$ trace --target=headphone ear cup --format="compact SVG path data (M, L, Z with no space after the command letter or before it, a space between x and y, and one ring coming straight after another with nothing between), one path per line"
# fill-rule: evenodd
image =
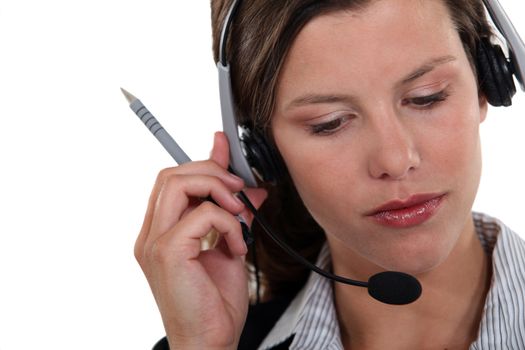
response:
M259 131L244 127L243 126L241 136L241 144L246 157L252 169L261 180L268 183L277 184L283 177L284 170L282 162L275 149L266 142L265 138Z
M506 58L503 51L499 45L493 45L488 38L484 38L478 43L477 52L477 61L478 79L480 87L490 104L494 106L510 106L512 103L512 96L516 93L516 88L513 79L513 70L511 64Z

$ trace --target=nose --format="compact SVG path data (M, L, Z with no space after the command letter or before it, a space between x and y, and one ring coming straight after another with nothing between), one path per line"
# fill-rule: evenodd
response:
M369 156L369 174L374 178L384 180L400 180L404 179L412 172L420 166L421 160L413 134L409 128L403 124L401 120L393 115L388 118L381 118L381 123L374 128L374 132L371 136L371 150Z

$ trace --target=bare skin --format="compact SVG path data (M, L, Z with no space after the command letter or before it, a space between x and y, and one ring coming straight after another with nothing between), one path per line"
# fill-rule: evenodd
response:
M335 284L335 302L345 349L465 349L475 339L490 278L489 263L476 236L470 212L479 182L481 165L479 125L485 118L487 107L485 100L478 95L475 77L459 38L442 3L437 1L394 0L373 2L361 12L338 12L317 17L305 26L292 46L281 74L275 113L272 120L275 140L306 207L325 230L332 255L333 269L337 274L363 280L378 272L386 270L402 271L415 275L423 285L423 296L413 304L395 307L382 304L369 297L366 290ZM388 201L401 200L420 193L435 193L444 196L439 209L431 218L420 224L403 228L386 226L374 220L368 213Z
M345 349L466 349L476 335L490 278L489 262L475 235L471 212L481 173L481 152L478 126L485 118L488 104L478 94L475 76L458 36L441 1L391 0L373 2L358 12L341 11L316 17L302 29L289 51L277 87L276 104L271 123L274 139L300 195L310 213L325 230L335 273L361 280L383 270L403 271L415 275L423 285L423 296L408 306L388 306L371 299L363 289L334 284L335 304ZM161 172L153 190L142 230L137 240L135 254L147 278L160 310L172 349L235 349L245 321L248 303L247 282L243 258L246 251L235 214L241 213L252 220L244 207L232 194L244 188L242 181L227 174L228 146L225 136L219 132L216 137L210 160L188 164ZM369 213L386 202L428 193L442 196L439 208L428 220L413 226L393 227L378 222ZM224 237L215 248L204 252L200 251L200 241L213 227ZM262 189L246 189L247 194L258 207L267 195ZM210 194L219 205L200 201Z
M243 189L243 181L227 172L228 158L228 143L224 134L217 132L210 160L201 162L195 162L162 171L157 179L150 198L143 226L135 244L135 255L146 276L160 311L170 344L171 349L235 349L247 314L248 300L247 279L244 259L247 249L244 243L239 223L233 214L242 214L249 223L253 219L233 194ZM214 228L222 237L215 248L201 252L201 241ZM263 189L244 189L247 195L258 208L267 195ZM220 205L199 200L209 195Z

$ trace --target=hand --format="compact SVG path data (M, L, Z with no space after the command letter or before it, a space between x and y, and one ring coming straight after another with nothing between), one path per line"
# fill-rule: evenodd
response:
M142 228L135 245L135 255L148 281L162 316L171 349L236 349L246 317L248 304L248 287L244 256L248 250L243 240L240 224L234 215L240 214L250 223L253 217L233 194L244 188L243 180L226 171L229 163L229 145L224 133L216 133L210 160L190 163L161 171L152 192ZM211 249L201 252L201 241L213 229L219 234L218 244ZM244 189L245 192L256 207L260 206L266 197L266 191L262 189ZM218 205L200 198L212 197Z

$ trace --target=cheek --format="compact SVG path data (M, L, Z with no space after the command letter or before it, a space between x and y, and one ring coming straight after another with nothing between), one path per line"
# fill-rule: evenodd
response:
M326 206L332 202L330 199L335 191L341 186L340 182L344 178L352 177L349 173L348 164L354 163L350 161L342 162L342 151L334 152L334 145L328 146L323 146L322 143L311 141L300 128L294 127L276 126L274 134L275 140L280 153L284 160L294 184L304 203L311 213L315 215L317 211L315 207L321 203ZM294 140L294 142L289 142L289 140Z
M443 121L434 132L428 134L426 150L433 172L447 176L452 180L457 181L465 181L472 182L474 177L479 176L481 164L481 154L479 134L480 115L478 106L473 106L470 108L458 108L452 109L449 117L443 119Z
M341 139L336 142L314 141L298 134L291 130L287 140L297 140L293 142L282 142L282 145L277 144L285 161L294 184L306 208L321 227L327 232L335 232L337 228L344 226L346 231L356 229L348 226L356 222L350 219L359 208L363 197L362 191L366 191L365 180L361 175L363 171L362 162L357 161L355 152L349 152L353 145L347 140Z
M295 142L280 145L280 150L291 177L301 197L306 204L313 200L309 197L321 195L325 190L326 179L332 179L336 176L335 171L330 169L330 165L336 163L331 158L329 153L312 150L307 143Z

